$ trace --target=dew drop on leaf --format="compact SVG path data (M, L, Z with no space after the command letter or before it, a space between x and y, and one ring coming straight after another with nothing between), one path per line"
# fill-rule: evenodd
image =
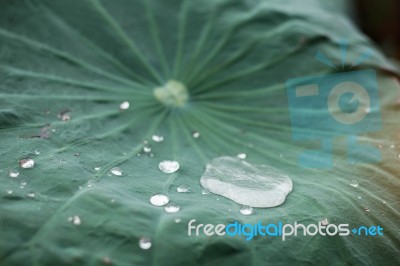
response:
M327 218L323 218L321 221L321 224L325 226L329 224L329 222Z
M196 131L192 132L192 134L193 138L197 138L196 139L200 137L200 133L197 131Z
M110 171L113 175L118 176L122 176L123 172L124 171L120 168L118 167L114 167L110 169Z
M23 168L26 169L33 168L34 166L34 162L35 164L34 160L30 159L31 158L27 158L26 159L22 159L19 161L19 165Z
M247 155L245 153L241 153L237 155L238 158L243 160L246 159Z
M19 176L19 172L16 170L10 170L9 172L9 176L13 178L17 178Z
M159 163L159 168L162 172L167 173L173 173L179 170L179 163L176 161L172 161L166 160Z
M354 187L358 187L358 182L355 180L351 180L350 185L350 186Z
M290 177L273 167L267 166L254 166L236 157L225 157L217 157L207 164L206 169L202 176L200 181L201 185L212 193L226 197L242 205L247 205L253 207L258 207L263 208L268 207L272 207L280 205L285 201L287 195L292 191L293 185Z
M244 205L246 206L242 206L240 210L240 213L244 215L251 215L253 212L253 208L250 206Z
M120 110L126 110L130 107L130 103L127 101L125 101L121 103L120 106Z
M28 197L33 198L35 197L35 193L31 192L27 194Z
M64 110L62 111L58 114L58 118L63 121L67 121L71 120L71 117L70 110L66 109L68 110Z
M157 135L153 135L152 138L153 141L156 142L161 142L165 139L163 138L165 137Z
M180 211L180 207L178 205L174 204L170 204L164 207L165 212L170 213L175 213Z
M33 152L37 155L41 154L40 153L40 150L37 149Z
M11 194L14 192L11 190L7 190L6 193L10 195Z
M364 209L367 213L368 212L370 211L369 207L365 206L367 207L364 207Z
M101 169L101 167L99 166L97 166L94 168L96 171L100 171Z
M69 217L69 219L67 219L75 225L79 225L81 224L81 220L79 216L72 216L74 217Z
M144 146L143 149L144 152L147 153L151 152L151 147L147 146Z
M189 186L185 184L182 184L178 186L177 189L178 192L183 193L190 192L190 188Z
M163 206L169 203L169 197L163 194L154 194L150 199L150 203L155 206Z
M143 249L147 250L148 249L152 246L151 240L148 238L142 237L141 239L140 237L139 244L140 248Z
M181 219L180 218L176 218L175 221L175 223L180 223L181 221Z

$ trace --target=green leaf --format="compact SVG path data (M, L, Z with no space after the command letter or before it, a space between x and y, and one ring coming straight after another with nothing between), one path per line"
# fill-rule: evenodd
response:
M399 86L391 75L397 71L347 17L347 1L300 0L274 1L245 0L157 1L153 0L85 1L9 1L2 2L0 13L0 179L0 265L101 265L111 262L115 265L235 265L343 264L392 265L399 263L399 128L398 112ZM349 41L348 62L354 62L365 49L372 48L372 56L361 67L378 70L383 131L371 134L363 134L363 141L381 148L383 159L379 164L351 165L347 163L345 138L336 141L335 167L326 170L304 169L297 164L299 153L313 144L292 142L285 82L291 78L329 74L332 70L314 59L316 52L321 51L338 66L341 62L340 43L344 38ZM248 163L268 165L284 171L292 178L294 189L282 206L265 209L255 209L253 215L243 216L239 211L241 206L226 198L211 194L203 195L199 181L207 163L218 156L233 156L246 152ZM384 227L384 236L289 237L285 242L279 238L257 237L247 242L243 236L228 237L187 236L187 222L194 218L199 223L226 224L235 220L245 223L269 222L316 223L325 218L334 224L347 223L351 226L378 225ZM182 209L176 213L166 213L163 208L151 205L149 199L155 193L164 193ZM159 171L158 164L164 160L177 160L180 170L170 175ZM32 158L36 163L34 169L21 169L17 162L24 158ZM141 249L138 242L141 237L151 238L152 246L147 250ZM191 193L180 193L175 189L182 184L190 185ZM108 170L120 166L123 176L108 175ZM151 140L153 134L165 137L159 144ZM119 105L129 100L130 109L120 110ZM9 170L19 170L17 179L9 176ZM358 188L349 186L351 180L358 180ZM68 220L78 215L80 225ZM200 138L192 138L193 131L200 132ZM70 121L59 119L66 114L70 115ZM144 146L152 148L150 153L143 152Z

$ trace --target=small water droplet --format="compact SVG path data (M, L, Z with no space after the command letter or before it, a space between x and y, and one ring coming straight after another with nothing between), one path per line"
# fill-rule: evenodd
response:
M99 166L97 166L94 168L96 171L100 171L101 169L101 167Z
M79 225L81 224L81 220L79 216L72 216L74 217L70 217L67 219L75 225Z
M156 142L161 142L165 139L163 138L165 137L157 135L153 135L152 138L153 141Z
M114 167L110 169L110 171L113 175L118 176L122 176L123 172L124 171L120 168L118 167Z
M362 199L362 196L357 196L357 199Z
M40 150L37 149L33 152L37 155L41 154L40 153Z
M242 206L240 210L240 213L244 215L251 215L253 212L253 208L250 206Z
M386 204L386 201L382 201L383 204Z
M358 182L355 180L351 180L350 185L350 186L354 187L358 187Z
M145 146L144 145L143 150L146 154L147 153L151 152L151 147Z
M19 176L19 172L16 170L10 170L9 172L9 176L13 178L17 178Z
M203 196L204 195L210 194L210 191L207 189L203 189L202 192Z
M6 190L6 193L10 195L11 194L14 192L11 190Z
M369 207L365 206L367 207L364 207L364 209L367 213L368 212L370 211Z
M175 223L180 223L181 222L181 218L176 218L175 221Z
M25 159L21 159L19 162L20 166L25 169L33 168L34 166L34 162L35 164L34 160L30 159L31 158L27 158Z
M51 130L54 134L56 131L56 129L51 129Z
M26 181L22 181L21 184L21 186L26 186L27 184L27 182Z
M111 265L112 264L112 260L110 258L106 257L105 257L103 258L102 259L102 263L107 265Z
M197 131L196 131L192 132L192 134L193 138L197 138L196 139L200 137L200 133Z
M176 161L172 161L166 160L159 163L159 168L162 172L167 173L173 173L179 170L179 163Z
M396 148L395 147L395 145L393 144L389 147L392 149Z
M140 237L139 244L140 248L141 248L145 250L149 249L152 245L151 240L149 238L143 237L141 239Z
M325 226L329 224L329 222L327 218L325 218L321 220L321 224Z
M163 194L154 194L150 199L150 203L155 206L163 206L169 203L169 197Z
M185 184L181 184L181 185L177 187L177 191L181 193L185 193L190 192L190 188L189 186Z
M33 198L35 197L35 193L31 192L27 194L28 197Z
M67 121L71 120L71 111L67 109L62 111L58 114L58 118L63 121Z
M127 101L125 101L121 103L120 106L120 110L126 110L130 107L130 103Z
M170 213L175 213L180 211L180 207L178 205L172 204L170 204L164 207L165 212Z
M243 160L246 159L247 155L245 153L241 153L237 155L238 158Z

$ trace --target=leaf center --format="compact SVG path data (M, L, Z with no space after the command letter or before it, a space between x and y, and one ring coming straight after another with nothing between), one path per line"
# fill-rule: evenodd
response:
M188 91L185 85L178 81L173 80L169 80L164 86L160 87L156 87L153 92L154 95L156 99L162 103L167 106L177 107L181 107L185 105L188 101L189 97Z

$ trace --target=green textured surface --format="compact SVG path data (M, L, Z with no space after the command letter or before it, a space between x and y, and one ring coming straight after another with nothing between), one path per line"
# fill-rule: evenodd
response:
M301 169L297 164L298 152L304 149L291 142L287 99L284 84L287 79L331 72L313 58L319 49L336 63L340 62L339 42L346 37L350 43L349 59L354 60L364 48L372 47L345 16L345 2L332 3L322 0L257 1L253 0L138 1L22 1L0 0L0 265L104 265L110 259L114 265L284 265L297 264L340 265L345 264L394 265L399 263L400 236L399 225L399 181L400 127L398 111L399 86L393 79L382 74L379 81L384 129L380 132L364 136L366 141L382 146L383 162L376 165L348 165L342 152L338 152L334 169L322 171ZM283 206L269 209L256 209L253 215L246 217L239 213L240 206L227 199L213 195L202 195L199 180L207 162L216 156L235 155L245 151L250 163L271 165L288 173L293 179L294 189ZM385 229L385 237L293 237L284 242L279 239L256 238L248 242L242 237L187 237L187 222L192 219L205 223L274 221L315 223L326 217L330 222L357 225L382 225ZM153 89L172 79L182 82L189 90L190 102L182 108L166 108L153 97ZM171 200L181 206L181 212L169 214L149 203L150 196L159 192L168 194ZM158 170L159 161L173 159L179 161L181 168L177 173L169 175ZM379 52L375 50L365 67L378 69L392 69ZM34 169L19 169L18 160L31 156L36 162ZM142 235L152 239L152 248L141 250L137 242ZM120 177L107 175L107 169L119 165L125 173ZM71 110L71 121L60 121L56 114L65 109ZM141 153L144 139L150 142L154 158ZM178 193L175 188L182 183L190 185L192 193ZM49 138L33 138L48 124ZM122 113L119 109L119 103L129 100L132 107ZM82 224L76 227L67 218L76 215L81 218ZM152 133L164 136L164 142L155 143L150 140ZM19 178L9 178L8 173L12 168L20 171ZM358 180L359 188L348 186L352 179ZM346 150L342 140L336 143L338 150ZM196 130L202 135L199 139L192 138L191 133ZM37 193L33 199L26 195L31 192ZM37 148L42 152L38 156L33 153ZM94 169L97 165L103 168L98 173ZM22 181L28 182L24 188L20 188Z

